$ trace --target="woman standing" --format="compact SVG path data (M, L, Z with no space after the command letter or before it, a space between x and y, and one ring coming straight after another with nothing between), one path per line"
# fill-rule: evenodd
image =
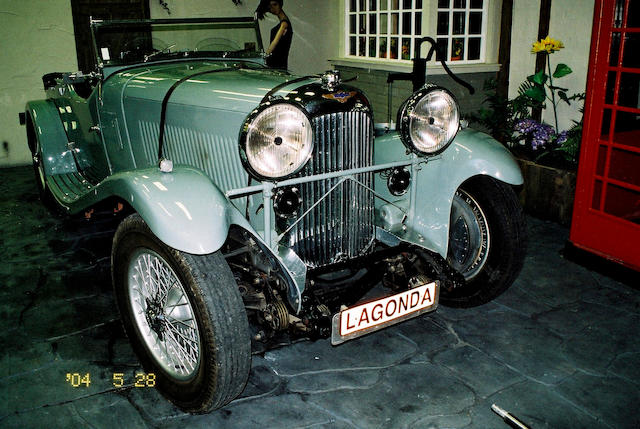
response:
M279 19L279 23L271 29L270 38L270 44L266 51L266 63L269 67L286 70L288 67L288 57L292 39L293 33L292 25L287 16L282 9L283 5L283 0L261 0L256 12L259 19L263 19L267 11L275 16Z

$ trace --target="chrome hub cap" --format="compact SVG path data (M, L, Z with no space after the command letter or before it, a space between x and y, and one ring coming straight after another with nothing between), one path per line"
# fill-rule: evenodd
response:
M464 276L466 280L471 280L481 271L487 261L490 245L490 233L486 217L478 203L467 193L462 190L458 190L453 199L450 223L449 246L447 259L450 265Z
M127 284L131 307L136 325L150 354L159 366L174 378L185 380L191 378L199 367L201 356L201 340L193 308L183 286L174 271L162 257L150 249L139 249L133 253L128 269Z

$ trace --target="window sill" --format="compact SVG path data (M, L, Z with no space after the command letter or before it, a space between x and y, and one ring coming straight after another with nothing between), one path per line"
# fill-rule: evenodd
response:
M390 72L412 72L412 62L397 63L397 64L382 60L360 59L348 58L336 58L328 60L332 65L350 67L370 70ZM453 72L457 74L492 72L496 72L500 70L500 64L494 63L485 63L457 64L453 61L446 64ZM438 63L432 63L427 65L427 75L435 75L446 74L444 68Z

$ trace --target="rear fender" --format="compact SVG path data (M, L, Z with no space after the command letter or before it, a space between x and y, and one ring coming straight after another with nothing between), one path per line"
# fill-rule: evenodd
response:
M168 246L187 253L201 255L213 253L221 248L227 239L231 225L237 225L249 233L272 260L282 267L289 285L288 297L293 308L299 310L306 272L301 275L289 268L295 266L274 254L242 214L229 201L221 190L201 171L192 167L178 166L170 173L164 173L155 167L119 173L106 179L95 188L96 195L116 196L129 203L134 210L143 218L153 233Z
M439 155L431 159L425 164L419 164L411 186L415 186L415 204L411 206L408 199L412 192L408 192L404 202L399 202L406 207L414 207L405 220L406 231L396 233L399 238L429 249L446 258L447 253L451 206L456 190L467 180L475 176L486 175L512 185L519 185L524 182L519 166L508 150L501 144L486 134L471 129L467 129L458 133L453 143ZM392 133L380 139L376 139L376 148L383 145L386 152L395 152L395 156L405 156L404 147L398 149L397 144L401 144L398 137Z
M47 176L76 172L77 170L73 154L68 146L69 141L57 108L51 100L28 101L25 109L27 117L26 126L28 127L32 126L33 134L42 149L42 162ZM33 153L34 148L30 147Z

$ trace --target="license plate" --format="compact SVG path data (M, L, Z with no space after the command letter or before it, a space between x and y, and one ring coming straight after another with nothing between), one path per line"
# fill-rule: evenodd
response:
M332 344L336 345L352 339L417 316L436 309L438 301L439 283L435 281L430 283L424 284L400 293L346 309L334 315L332 323Z

